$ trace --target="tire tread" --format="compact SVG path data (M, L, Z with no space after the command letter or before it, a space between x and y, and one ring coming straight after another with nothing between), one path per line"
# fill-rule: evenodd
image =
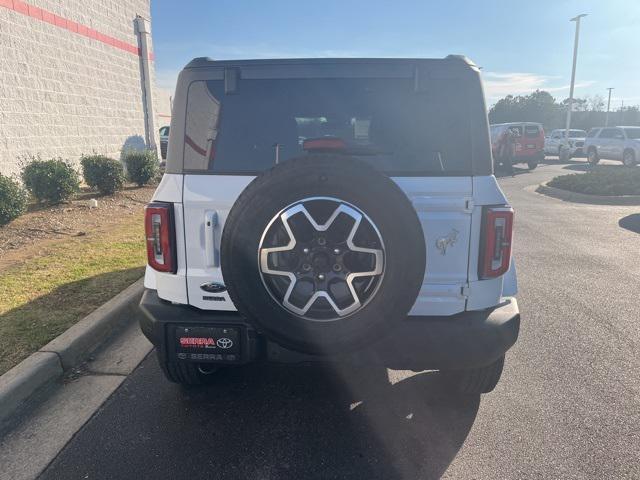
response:
M207 384L209 375L206 376L199 372L197 364L178 362L163 361L159 359L159 362L165 376L170 382L188 386L194 386Z

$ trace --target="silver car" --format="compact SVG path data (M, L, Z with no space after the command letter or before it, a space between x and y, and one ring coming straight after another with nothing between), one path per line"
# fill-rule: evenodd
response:
M589 163L594 165L598 163L600 159L604 159L622 161L624 165L629 166L637 165L640 155L640 127L636 126L618 126L614 127L597 127L590 130L585 141L584 149L586 150Z
M567 141L565 141L565 129L554 129L549 135L545 137L544 152L547 155L557 155L562 158L583 157L585 153L583 149L584 144L587 133L585 130L575 129L570 129L568 139L568 150L564 151L567 147Z

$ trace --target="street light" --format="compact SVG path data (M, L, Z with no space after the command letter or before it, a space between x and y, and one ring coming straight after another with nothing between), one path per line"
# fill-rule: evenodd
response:
M566 122L565 137L565 142L568 142L570 126L571 126L571 116L573 108L573 98L577 57L580 23L580 18L587 16L587 14L580 14L569 21L576 21L575 37L574 44L573 59L572 74L571 76L570 91L568 109Z
M608 98L606 115L605 120L605 126L608 126L609 118L610 107L611 93L614 88L613 87L609 87L608 89L607 87L608 93Z

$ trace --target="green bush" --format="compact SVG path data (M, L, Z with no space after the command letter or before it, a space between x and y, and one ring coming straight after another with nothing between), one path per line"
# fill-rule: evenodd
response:
M0 174L0 226L7 224L25 212L28 198L27 192L16 182L9 178Z
M92 188L96 189L101 193L106 195L122 189L125 179L123 165L118 161L102 155L88 155L81 158L82 171L85 182Z
M548 182L549 186L579 193L606 196L633 195L640 195L640 168L636 167L610 166L601 166L583 174L575 174L563 175L555 178Z
M24 167L21 175L24 184L28 191L39 201L44 201L54 203L58 203L70 199L79 189L80 183L78 174L74 168L64 160L60 159L41 160L39 157L35 157Z
M142 151L131 151L123 153L123 159L126 167L128 179L140 186L146 185L155 180L158 174L158 161L156 152L149 150L144 150Z

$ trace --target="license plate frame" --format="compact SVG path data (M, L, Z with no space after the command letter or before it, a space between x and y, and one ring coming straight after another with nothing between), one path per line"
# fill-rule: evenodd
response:
M173 353L178 360L189 362L237 363L241 360L242 348L242 335L241 328L234 326L176 326L173 330Z

